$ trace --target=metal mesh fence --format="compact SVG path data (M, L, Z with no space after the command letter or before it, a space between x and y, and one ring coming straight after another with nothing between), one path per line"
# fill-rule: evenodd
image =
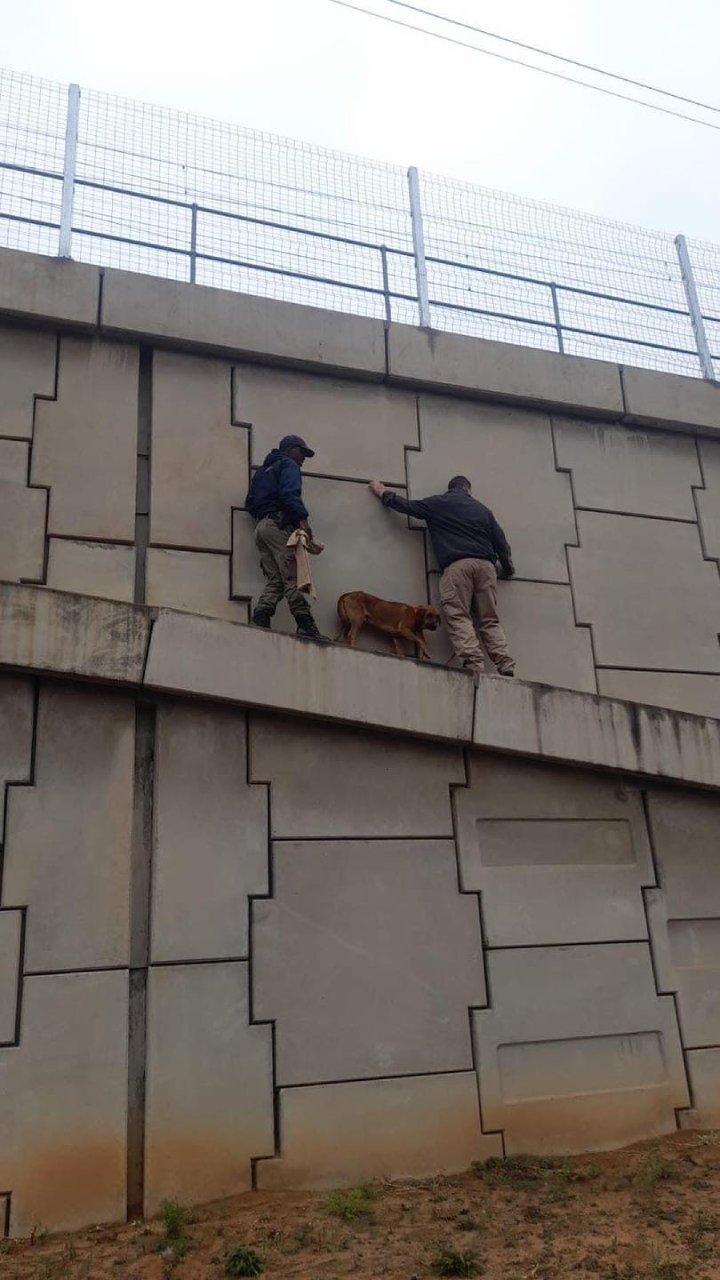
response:
M404 169L127 99L85 90L80 94L71 228L71 256L83 261L412 324L418 323L419 302L407 177ZM697 376L701 373L677 254L670 236L424 173L419 174L430 324L434 328ZM52 255L58 252L68 112L66 87L0 70L0 244ZM689 248L716 373L720 376L720 247L691 241Z

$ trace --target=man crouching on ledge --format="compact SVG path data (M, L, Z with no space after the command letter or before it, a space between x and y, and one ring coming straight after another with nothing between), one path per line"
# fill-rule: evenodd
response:
M408 500L376 480L371 482L370 489L389 508L425 521L436 558L441 569L440 600L448 632L456 655L465 669L474 673L484 673L484 657L473 620L474 612L478 629L488 654L500 675L514 677L515 663L509 653L507 640L497 612L497 560L505 578L514 574L510 548L503 531L488 508L472 497L470 480L458 475L449 481L447 492L418 501Z

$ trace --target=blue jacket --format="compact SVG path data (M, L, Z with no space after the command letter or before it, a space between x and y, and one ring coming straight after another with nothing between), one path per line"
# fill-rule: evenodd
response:
M307 519L308 513L302 499L302 472L298 464L287 454L275 449L268 454L263 463L253 475L245 502L245 508L256 521L270 515L276 519L282 528L297 528L303 519Z
M418 501L410 500L388 490L381 498L385 506L425 521L436 558L441 570L458 560L468 558L498 561L506 571L511 563L511 550L504 533L489 509L462 490L454 490Z

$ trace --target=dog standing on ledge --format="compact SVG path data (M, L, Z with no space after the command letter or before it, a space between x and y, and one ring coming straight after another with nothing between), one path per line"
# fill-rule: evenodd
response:
M424 636L424 630L436 630L442 621L439 610L432 606L413 606L396 602L388 602L362 591L353 591L340 596L336 606L341 625L341 629L336 638L354 647L359 633L363 626L367 625L390 636L397 656L408 657L400 640L405 639L412 642L415 656L431 662Z

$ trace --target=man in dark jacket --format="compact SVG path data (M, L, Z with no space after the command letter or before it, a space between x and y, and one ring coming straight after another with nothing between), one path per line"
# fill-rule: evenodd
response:
M409 500L388 489L380 481L373 481L369 487L385 506L425 521L436 558L441 569L440 600L448 632L456 655L468 671L483 672L484 657L473 622L473 615L488 654L500 675L513 677L515 664L508 651L507 640L497 613L497 580L496 561L500 563L504 577L511 577L514 573L510 547L491 510L471 497L471 483L465 476L456 476L449 482L447 492L418 501Z
M320 639L320 634L311 612L307 598L298 590L294 550L287 547L288 536L297 528L304 529L312 540L307 510L302 499L302 465L307 457L313 457L314 453L300 436L288 435L281 440L279 446L267 455L262 465L253 475L244 506L256 522L255 539L260 555L261 567L267 583L254 609L251 620L254 625L269 628L274 611L284 594L297 625L297 635L305 638Z

